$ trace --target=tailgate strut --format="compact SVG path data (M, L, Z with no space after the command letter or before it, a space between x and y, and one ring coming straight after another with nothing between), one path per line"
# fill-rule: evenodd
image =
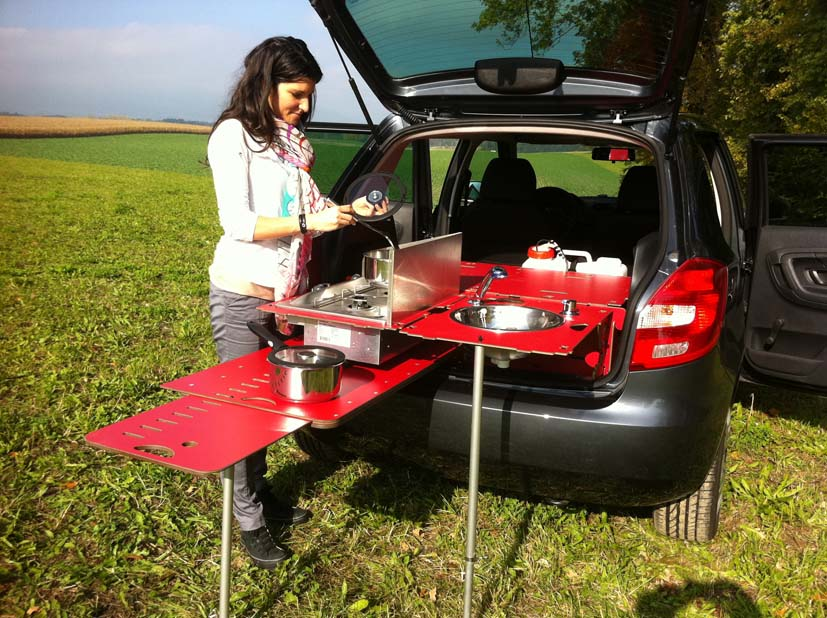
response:
M335 39L331 31L328 29L332 41L347 76L349 84L353 92L358 104L374 138L375 142L379 144L379 137L377 129L372 120L356 83L350 73L340 48Z

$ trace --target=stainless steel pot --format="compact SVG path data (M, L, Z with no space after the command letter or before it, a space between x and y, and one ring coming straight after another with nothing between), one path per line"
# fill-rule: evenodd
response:
M362 276L372 283L379 285L388 285L393 275L393 262L390 248L384 248L365 252L362 256Z
M267 358L272 367L270 382L271 389L275 395L294 402L311 403L326 401L336 396L340 390L343 366L346 358L344 353L334 349L320 346L283 346L270 352Z
M282 345L275 336L262 326L254 322L247 322L249 329L266 341L273 348L266 358L271 366L270 385L272 393L280 398L299 403L314 403L330 400L339 393L344 363L346 359L345 354L332 348L311 345L293 346Z

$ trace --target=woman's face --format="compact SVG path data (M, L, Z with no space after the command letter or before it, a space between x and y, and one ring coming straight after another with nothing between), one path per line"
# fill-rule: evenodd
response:
M269 98L270 106L277 117L291 125L299 125L304 117L309 113L310 109L312 96L315 90L315 82L307 77L293 82L281 82L274 89Z

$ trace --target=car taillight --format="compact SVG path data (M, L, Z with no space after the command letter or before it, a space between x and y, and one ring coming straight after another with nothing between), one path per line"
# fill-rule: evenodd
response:
M722 325L727 293L727 269L724 264L710 259L692 258L683 263L659 288L639 315L630 370L654 369L685 363L703 356L716 345Z

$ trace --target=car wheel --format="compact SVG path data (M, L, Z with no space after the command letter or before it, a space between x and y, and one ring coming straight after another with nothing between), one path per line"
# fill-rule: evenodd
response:
M689 541L702 542L710 541L716 535L719 523L725 472L726 448L729 422L721 439L712 464L700 488L685 498L663 506L654 510L653 519L655 529L660 533L673 538Z
M339 463L347 460L352 457L339 446L335 430L320 430L306 427L299 430L293 434L294 440L300 449L312 458L328 463Z

